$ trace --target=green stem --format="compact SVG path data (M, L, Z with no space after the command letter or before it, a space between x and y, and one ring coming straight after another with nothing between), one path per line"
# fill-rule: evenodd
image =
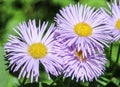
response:
M119 60L120 52L120 41L119 43L118 50L116 59L115 64L113 69L113 73L114 75L117 67L117 65Z
M120 52L120 44L119 42L118 53L117 51L117 56L115 64L117 65L119 60Z

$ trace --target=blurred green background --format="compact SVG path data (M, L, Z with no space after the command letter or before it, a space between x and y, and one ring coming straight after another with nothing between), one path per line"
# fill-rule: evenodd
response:
M35 19L37 23L40 18L42 22L43 21L48 21L51 23L55 22L54 21L55 14L58 13L61 8L69 5L70 4L75 4L79 2L83 4L87 4L91 6L96 7L96 9L100 7L104 7L108 9L107 4L105 3L109 2L109 4L112 0L111 1L107 0L0 0L0 87L116 87L120 87L120 62L119 58L120 50L120 46L118 42L116 42L110 45L111 48L106 48L105 51L108 61L106 65L106 69L105 74L100 77L97 81L89 82L75 82L74 80L70 80L70 78L63 79L62 76L58 77L60 79L58 79L54 77L50 80L49 81L44 71L41 73L40 82L38 83L34 83L24 82L26 83L22 86L21 83L23 82L22 78L21 80L17 80L17 78L13 75L15 74L10 74L8 70L5 69L7 69L7 65L4 65L8 62L6 60L5 62L4 53L5 55L3 48L8 39L7 39L9 34L14 34L13 29L15 27L21 22L26 21L26 22L30 19Z

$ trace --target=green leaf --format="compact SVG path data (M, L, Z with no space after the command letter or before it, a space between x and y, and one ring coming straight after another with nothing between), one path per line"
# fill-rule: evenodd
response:
M4 56L4 52L3 45L2 47L0 43L0 87L17 87L19 84L18 80L16 80L18 79L10 75L8 71L6 70L7 68L6 64L5 66L6 62Z
M2 47L0 43L0 87L7 87L8 77L8 72L6 70L7 66L6 68L4 57L4 53L3 46Z
M48 84L50 84L54 81L52 79L48 79L48 77L45 71L43 72L42 70L40 73L40 82Z
M115 42L113 43L112 54L112 61L115 62L116 62L118 49L119 47L119 42ZM120 61L118 61L118 65L120 66ZM119 58L120 58L120 57L119 56Z
M12 75L9 74L8 79L8 86L6 87L18 87L20 85L17 78L12 76Z
M106 82L101 80L97 80L98 83L104 86L107 84Z
M115 78L114 76L111 80L115 85L120 86L120 78Z

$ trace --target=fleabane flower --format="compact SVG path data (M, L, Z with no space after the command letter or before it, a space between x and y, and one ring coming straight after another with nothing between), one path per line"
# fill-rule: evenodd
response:
M65 79L67 77L71 77L72 79L76 79L76 81L93 81L95 79L96 81L98 77L103 74L105 70L105 66L107 59L106 59L104 54L102 53L104 52L98 53L97 52L95 53L90 54L92 55L84 56L81 50L79 51L78 52L77 47L75 50L74 46L68 47L63 46L65 45L59 45L57 42L57 51L55 51L59 54L61 54L62 59L63 57L64 65L64 75Z
M18 79L20 79L22 77L26 78L30 78L32 83L34 81L36 81L37 83L39 75L40 64L41 62L45 69L45 70L49 78L49 74L51 74L55 76L59 76L57 75L61 74L62 68L61 63L62 61L54 55L53 47L54 45L54 39L53 37L55 29L54 24L50 24L52 25L48 28L48 22L46 22L40 23L39 21L39 25L37 28L36 25L35 20L32 21L30 20L27 25L25 22L24 22L20 24L16 27L18 28L13 30L19 35L17 36L10 35L9 37L9 41L5 46L6 57L9 62L9 66L13 72L20 70Z
M95 8L91 8L90 6L85 5L85 6L78 3L77 5L71 5L60 10L60 13L57 14L55 18L55 20L57 23L57 28L59 29L59 33L60 35L58 36L59 40L63 40L65 45L68 46L76 45L75 46L79 52L81 50L83 51L83 55L87 56L86 50L88 50L89 54L92 54L91 50L95 52L95 50L96 48L99 53L102 49L103 51L104 46L107 46L108 41L110 38L109 34L110 32L108 24L107 25L106 21L108 18L102 10L98 9L99 10L95 10Z
M120 1L118 0L114 0L114 2L110 5L109 3L108 5L110 9L111 10L106 12L106 13L109 17L110 15L110 18L107 22L111 28L111 33L113 37L113 41L118 41L116 40L120 39ZM110 14L107 14L108 13Z

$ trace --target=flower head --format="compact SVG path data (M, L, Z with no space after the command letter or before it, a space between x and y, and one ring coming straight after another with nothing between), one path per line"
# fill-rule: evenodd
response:
M107 11L106 14L110 17L108 21L107 22L109 25L111 29L111 33L113 37L113 41L118 41L116 40L120 39L120 1L118 0L114 0L114 2L110 5L109 3L108 5L111 11L112 12L105 10ZM109 14L107 14L108 11ZM117 3L117 1L118 1L118 2Z
M86 50L88 50L89 54L92 54L91 50L95 52L97 50L99 53L102 49L103 50L105 44L107 47L107 43L110 38L109 34L110 32L108 24L107 25L106 21L108 18L102 10L98 9L99 10L95 10L95 8L91 8L91 7L85 5L85 6L78 4L76 5L71 5L59 11L61 12L57 14L55 20L57 23L60 35L58 37L59 39L64 41L64 43L66 46L70 46L75 45L75 46L79 52L81 50L83 51L83 55L87 56Z
M70 47L66 47L63 45L57 45L57 49L56 53L57 52L62 55L60 56L63 58L64 64L64 76L67 77L72 77L72 79L76 79L76 81L80 81L78 80L85 81L93 81L93 79L97 79L100 75L102 75L105 69L106 59L103 53L102 52L98 54L97 52L95 53L90 54L92 55L84 56L82 52L83 51L80 51L74 50L74 46Z
M39 66L41 62L45 69L49 77L49 73L56 76L60 74L62 70L61 62L62 62L57 56L53 55L54 53L53 49L54 43L54 39L53 37L55 29L54 24L51 25L47 31L46 30L48 26L48 23L43 22L42 25L40 22L38 27L36 27L36 25L35 20L32 21L30 20L27 25L25 22L19 25L15 31L18 35L19 36L15 36L11 35L9 37L9 41L5 46L5 50L7 54L6 58L8 59L10 63L9 64L10 67L13 72L20 70L19 77L19 78L23 77L27 78L31 78L31 83L33 80L38 81L39 73Z

